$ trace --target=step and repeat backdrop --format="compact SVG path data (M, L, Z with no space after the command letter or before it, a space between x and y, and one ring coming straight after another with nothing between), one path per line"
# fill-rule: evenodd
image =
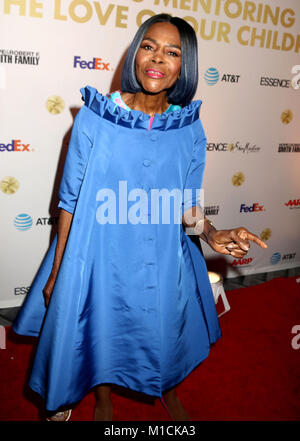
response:
M199 85L195 99L202 99L201 118L207 137L207 163L204 180L205 209L207 217L220 229L244 226L267 242L269 248L264 250L253 244L246 258L236 259L213 252L206 244L202 245L209 269L221 272L225 278L300 266L300 33L300 2L296 0L115 0L0 0L0 203L1 207L0 246L0 307L20 306L56 231L59 213L57 195L74 117L83 104L79 89L87 85L95 87L103 94L120 88L120 76L125 53L139 25L150 16L163 12L186 19L196 29L199 45Z

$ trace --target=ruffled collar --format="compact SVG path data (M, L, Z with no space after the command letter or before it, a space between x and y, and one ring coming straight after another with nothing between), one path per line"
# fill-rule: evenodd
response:
M117 105L108 97L100 93L94 88L90 86L80 89L85 105L101 117L108 120L113 123L129 128L136 128L148 130L150 117L149 115L141 111L135 110L128 110ZM200 108L202 101L200 100L195 100L183 108L169 112L166 111L161 114L155 114L151 127L151 131L155 129L163 131L177 129L189 125L199 118Z
M124 101L122 97L120 89L111 93L106 94L107 97L109 98L115 103L119 105L129 111L133 110L124 102ZM182 106L171 104L168 107L165 112L168 113L169 113L175 110L180 110Z

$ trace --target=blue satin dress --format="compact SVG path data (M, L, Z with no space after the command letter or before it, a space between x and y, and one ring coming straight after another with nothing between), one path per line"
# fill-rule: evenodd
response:
M206 156L206 137L199 116L201 101L194 101L182 108L155 115L150 124L150 116L140 111L124 109L92 87L88 86L81 90L85 104L80 110L75 119L59 192L59 207L74 215L64 254L48 308L44 306L43 289L51 271L57 240L55 236L13 326L14 331L19 334L40 337L29 382L30 387L44 398L47 410L56 410L61 406L68 406L82 399L91 388L102 383L112 383L157 397L181 381L209 355L210 347L222 336L204 258L198 240L186 233L181 223L173 221L172 212L168 223L163 221L160 212L155 222L149 221L155 210L151 204L150 189L193 189L193 196L182 203L182 212L198 202L194 189L201 188ZM149 198L148 210L141 209L126 223L124 209L124 188L127 190L127 210L135 210L138 198L131 197L137 189L142 189ZM116 212L110 212L110 222L100 221L103 206L114 193ZM104 199L102 189L111 190ZM120 188L120 182L127 184Z

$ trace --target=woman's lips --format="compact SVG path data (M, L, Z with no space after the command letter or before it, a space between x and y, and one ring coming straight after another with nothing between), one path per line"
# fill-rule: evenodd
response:
M154 69L147 69L145 72L147 76L151 77L152 78L163 78L165 76L164 73L161 72Z

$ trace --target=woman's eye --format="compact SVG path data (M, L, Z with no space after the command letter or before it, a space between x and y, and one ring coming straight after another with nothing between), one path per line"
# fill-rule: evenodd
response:
M152 50L152 47L149 45L145 45L141 47L144 49L147 50Z
M168 54L175 57L178 57L180 55L178 53L171 51L169 51Z

